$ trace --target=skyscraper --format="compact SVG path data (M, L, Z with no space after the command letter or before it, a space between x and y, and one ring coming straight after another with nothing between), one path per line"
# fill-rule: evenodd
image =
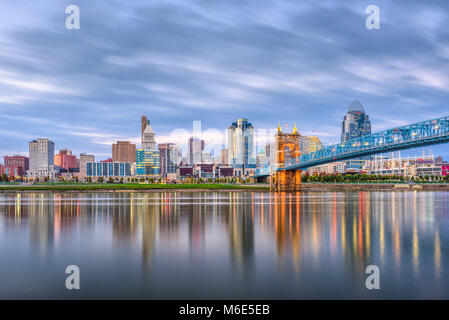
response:
M256 161L254 153L254 128L251 123L249 123L247 119L239 118L228 128L228 157L231 166L235 169L243 169L241 170L236 170L237 174L246 175L248 171L256 167Z
M166 143L164 144L159 144L158 147L160 154L160 174L164 177L176 175L180 162L181 158L179 146L172 143Z
M364 108L359 101L356 100L351 102L345 115L342 123L341 140L343 142L366 135L371 134L371 123L369 117L366 113Z
M142 149L146 150L147 151L152 151L156 150L156 146L155 135L153 130L150 124L150 120L147 120L146 126L142 126L143 132L142 136L141 145Z
M141 119L141 140L143 140L143 135L147 125L148 121L147 117L146 116L142 116Z
M160 175L160 154L156 147L155 135L153 130L150 124L150 120L147 120L146 125L143 125L143 120L147 118L144 115L142 118L142 127L143 131L141 145L141 149L136 150L136 175Z
M343 142L363 136L371 134L371 123L369 117L366 113L364 108L360 102L354 99L350 104L342 122L341 142ZM351 171L357 172L361 170L365 161L370 158L363 157L365 158L355 159L346 161L346 171L353 172Z
M188 143L188 153L187 155L188 163L192 165L199 163L203 161L203 152L205 147L205 143L204 140L202 140L196 137L190 137Z
M132 163L136 161L136 145L131 143L130 141L117 141L117 143L113 144L112 145L112 158L113 162L123 162Z
M54 166L54 142L48 139L42 139L40 138L36 140L32 140L29 144L29 159L30 169L28 173L29 177L54 177L55 173Z

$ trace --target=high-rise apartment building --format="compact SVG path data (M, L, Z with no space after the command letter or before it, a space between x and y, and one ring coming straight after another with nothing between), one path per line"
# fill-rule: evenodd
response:
M40 138L36 140L32 140L29 144L29 159L30 169L28 172L29 177L37 178L41 178L48 177L52 178L55 176L56 172L54 168L54 142L48 139Z
M366 113L364 108L359 101L355 100L356 101L351 102L349 106L346 114L342 122L341 141L343 142L366 135L371 134L371 123L369 117Z
M95 157L94 155L90 155L85 153L81 153L80 156L79 162L79 166L80 170L79 170L81 178L82 177L86 177L87 175L87 163L94 163L95 161Z
M136 161L136 145L131 143L130 141L117 141L117 143L112 144L112 161L115 162L121 162L132 163Z
M249 123L247 119L239 118L228 128L228 154L229 164L234 168L242 169L240 172L244 175L256 167L256 160L254 152L254 128L251 123Z
M78 166L77 159L75 155L72 155L72 151L66 148L61 150L60 149L59 153L54 156L54 165L57 166L64 171L73 171L78 168Z

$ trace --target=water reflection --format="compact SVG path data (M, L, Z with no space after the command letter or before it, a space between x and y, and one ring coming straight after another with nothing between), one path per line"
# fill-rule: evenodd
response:
M139 265L140 271L125 276L134 279L136 283L153 281L143 292L135 287L128 289L137 296L150 297L188 297L189 290L200 289L197 297L235 297L236 293L247 298L267 297L271 298L346 297L351 298L370 297L363 285L366 265L375 264L382 268L383 289L380 296L390 298L425 297L438 298L448 294L448 284L442 270L448 262L443 250L448 244L449 200L445 192L306 192L288 193L232 192L92 193L25 193L0 195L0 251L13 258L1 264L3 269L15 270L15 264L26 263L32 264L35 258L47 261L46 267L52 269L67 256L88 264L88 270L95 270L108 252L126 266L114 266L116 272ZM13 279L23 277L18 271L11 274L11 287L21 285ZM178 283L169 282L172 276L179 276ZM95 291L95 297L103 297L104 292ZM1 296L7 297L9 293L0 289ZM432 291L421 291L429 288L440 288ZM165 286L163 292L157 291L161 286Z

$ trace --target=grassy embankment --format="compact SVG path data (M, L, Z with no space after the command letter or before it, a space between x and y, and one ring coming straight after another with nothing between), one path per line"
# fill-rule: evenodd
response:
M77 190L81 191L96 190L153 190L161 189L159 190L172 189L209 189L213 190L236 189L269 189L269 187L263 186L255 186L228 184L141 184L125 183L123 184L50 184L20 185L4 185L0 187L0 192L3 190L17 190L32 191L39 190L62 191Z

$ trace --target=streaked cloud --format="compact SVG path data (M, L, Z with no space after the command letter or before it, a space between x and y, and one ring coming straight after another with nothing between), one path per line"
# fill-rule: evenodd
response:
M0 156L15 150L26 153L28 137L47 137L54 140L57 148L69 147L76 152L89 152L106 155L110 154L110 143L118 139L129 139L138 144L140 132L140 115L145 114L151 119L158 142L174 142L185 145L187 138L179 134L183 130L190 133L192 120L201 120L205 131L210 129L207 143L219 145L224 139L224 131L236 117L247 117L257 129L275 128L277 123L296 122L302 133L318 135L326 144L340 140L340 123L349 103L355 99L361 101L371 118L374 131L400 124L419 121L429 116L446 115L449 95L449 31L446 27L449 11L445 1L426 2L417 0L380 2L381 30L366 30L365 25L365 8L371 1L227 0L155 1L91 0L76 1L81 10L81 30L65 30L65 7L74 1L48 0L34 4L24 0L5 2L0 13L0 113L5 116L1 120ZM441 152L449 156L443 147Z

